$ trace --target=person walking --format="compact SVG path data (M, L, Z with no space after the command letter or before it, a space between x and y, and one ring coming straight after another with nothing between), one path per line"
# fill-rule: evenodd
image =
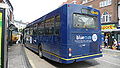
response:
M112 49L115 50L117 49L118 43L116 39L114 39L114 43L113 44Z

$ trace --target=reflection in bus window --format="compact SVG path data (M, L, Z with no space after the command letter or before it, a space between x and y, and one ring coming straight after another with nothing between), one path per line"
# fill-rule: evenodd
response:
M97 17L93 16L84 15L78 14L73 14L73 22L74 20L73 26L79 28L96 28L94 29L98 28L97 24L98 22L97 21Z
M60 15L59 15L54 18L56 19L55 26L55 34L58 35L59 35L60 31Z
M47 19L45 22L45 34L48 35L52 35L54 30L54 18L49 18L51 19Z
M38 24L38 28L37 29L38 35L44 35L44 22L42 22Z

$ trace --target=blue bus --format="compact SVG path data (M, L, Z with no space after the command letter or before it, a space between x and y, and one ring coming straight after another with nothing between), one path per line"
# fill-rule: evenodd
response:
M31 49L39 54L39 55L42 59L43 56L51 60L61 63L69 64L70 63L87 60L90 59L100 57L102 56L101 48L100 45L102 44L101 37L101 32L100 15L100 11L96 9L89 7L81 5L71 4L66 4L49 13L28 24L24 30L24 38L25 46L30 49Z

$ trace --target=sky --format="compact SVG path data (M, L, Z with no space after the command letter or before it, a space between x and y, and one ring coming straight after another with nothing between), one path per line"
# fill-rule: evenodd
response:
M10 0L11 3L14 9L13 13L14 15L14 19L18 21L22 20L24 23L27 22L31 22L35 20L48 13L54 10L60 6L61 6L62 3L68 1L66 0Z

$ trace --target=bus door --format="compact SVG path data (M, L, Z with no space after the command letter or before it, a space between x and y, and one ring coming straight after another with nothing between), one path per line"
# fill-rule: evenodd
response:
M87 55L94 51L95 52L99 51L98 50L98 43L97 45L98 41L97 38L98 40L98 35L100 35L96 32L100 32L98 30L98 26L97 17L96 16L92 16L79 14L73 14L73 21L72 25L73 27L71 29L71 43L73 44L72 47L73 50L72 51L73 55L82 55L80 56L85 55Z

